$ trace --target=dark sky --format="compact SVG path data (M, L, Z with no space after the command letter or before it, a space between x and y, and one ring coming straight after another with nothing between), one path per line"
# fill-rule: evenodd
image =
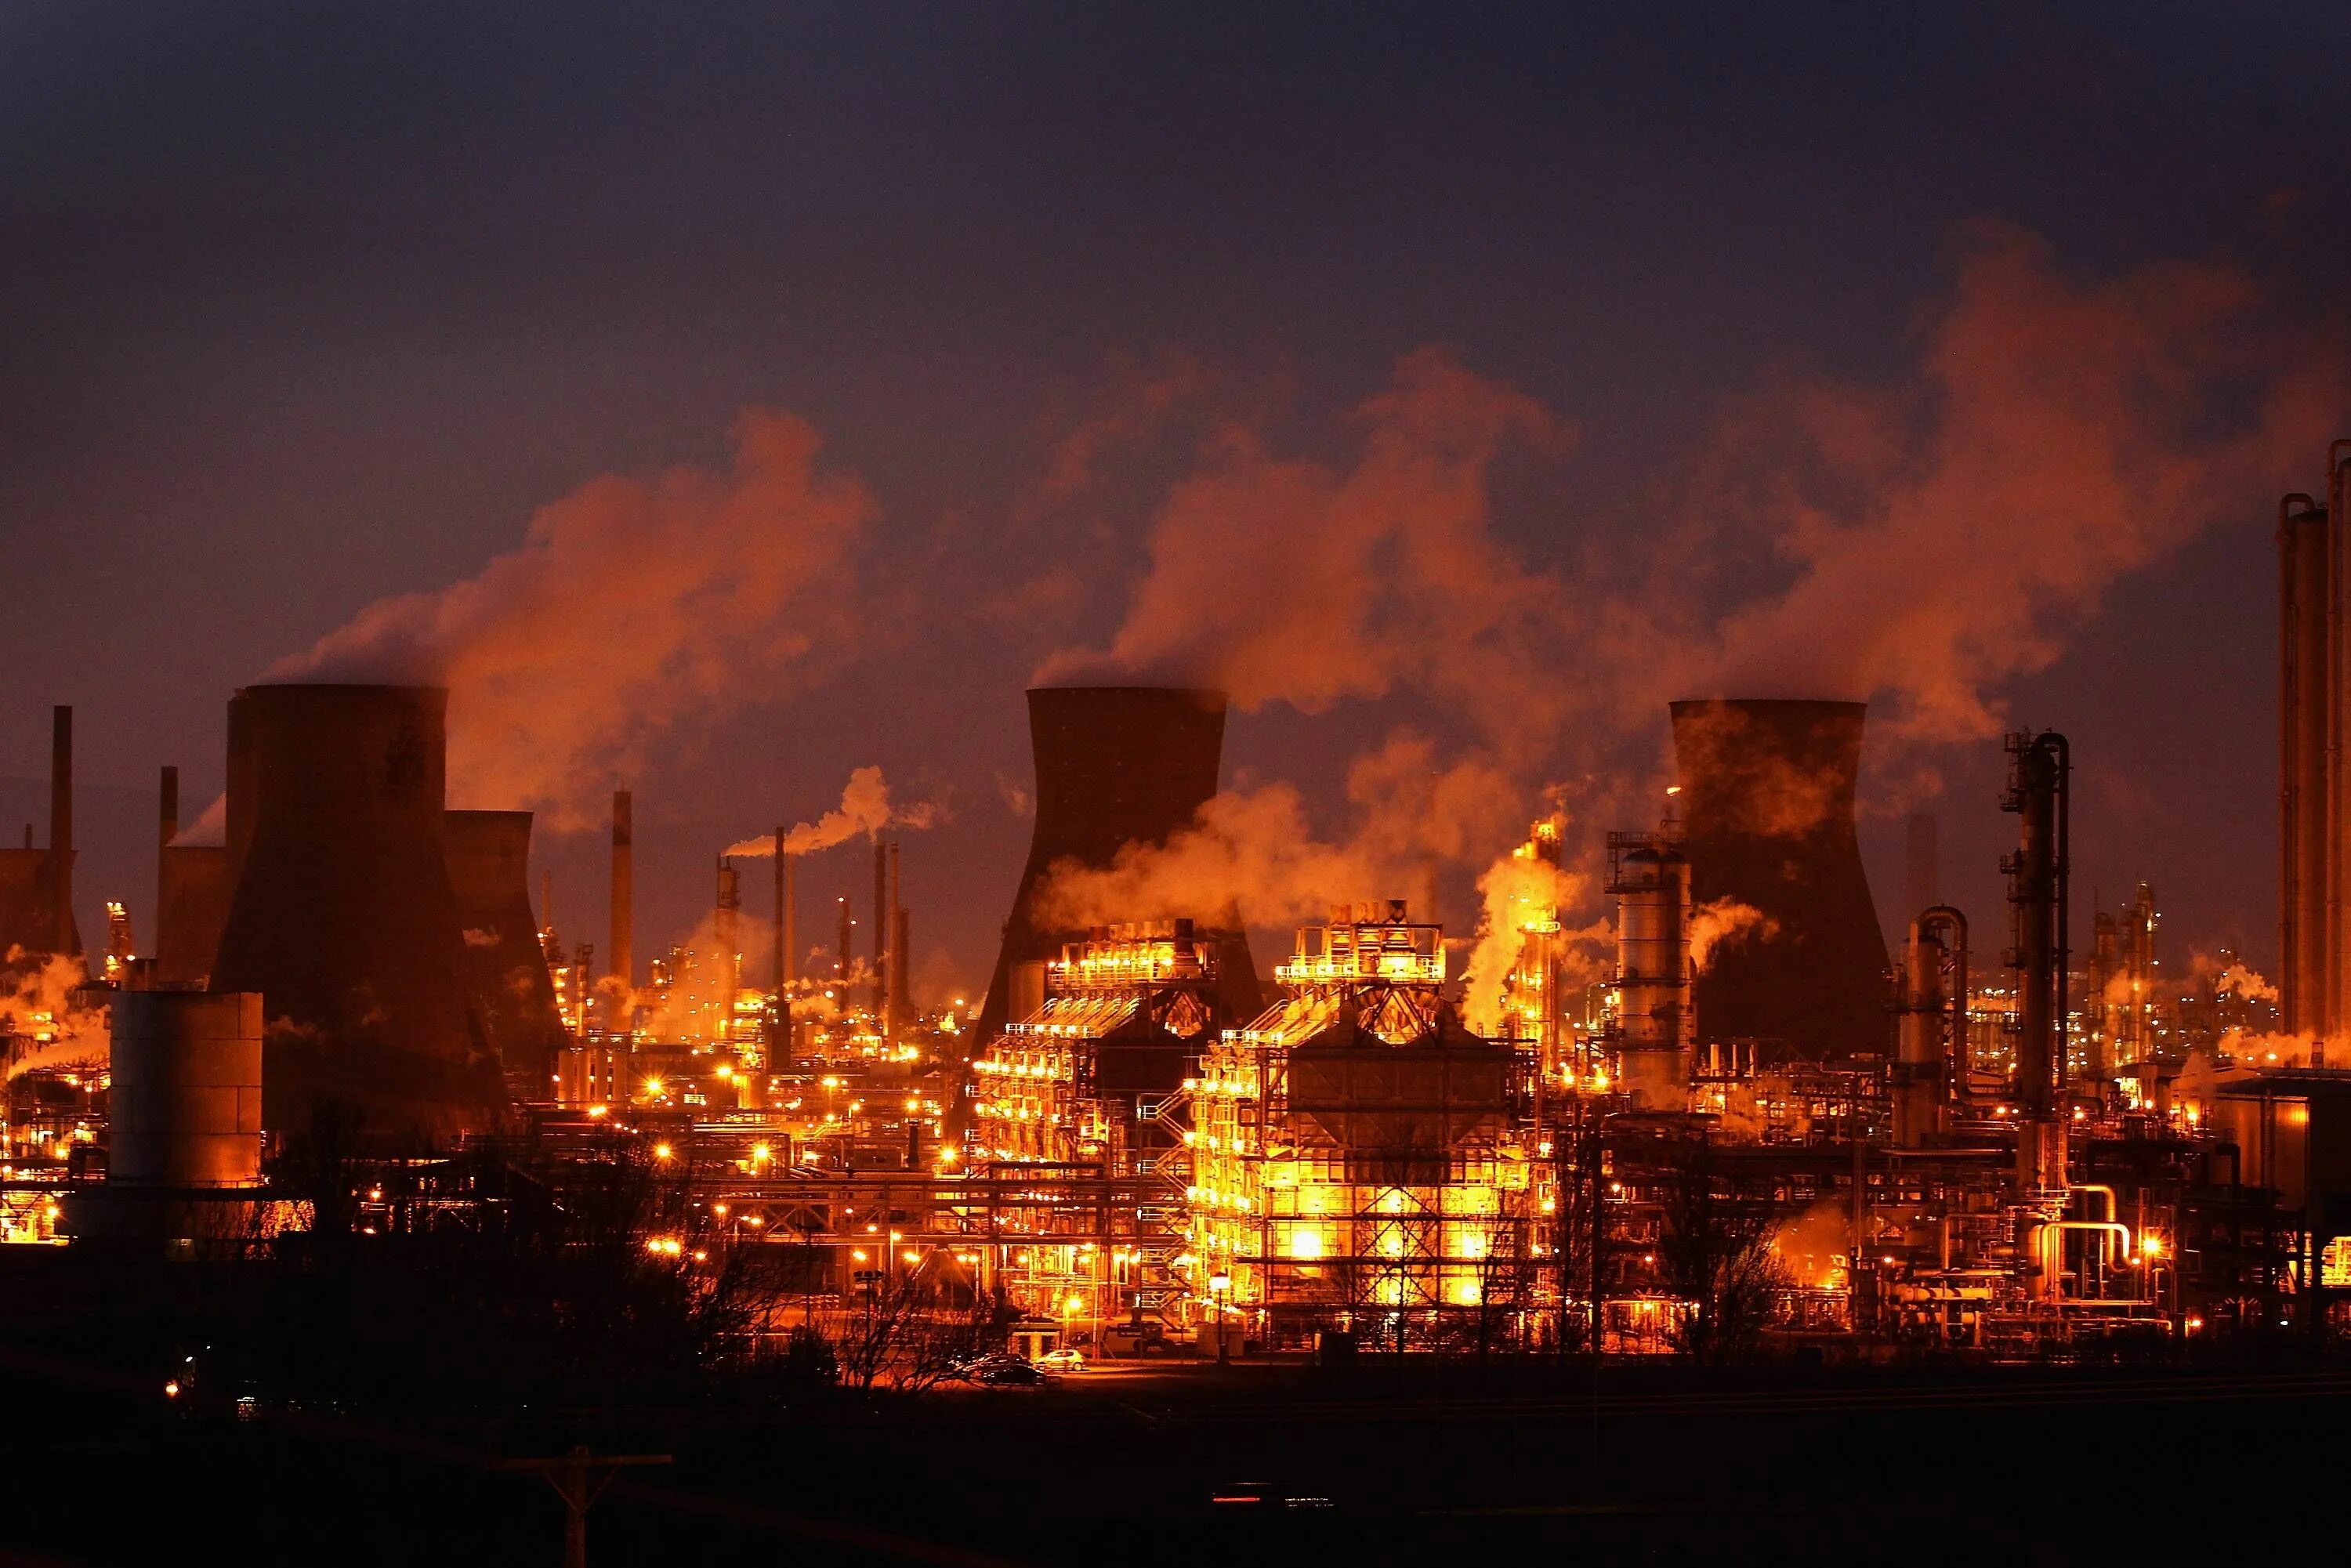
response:
M1130 444L1099 501L1041 522L1034 497L1061 438L1153 373L1189 365L1297 451L1343 454L1352 410L1431 343L1576 423L1573 454L1501 476L1494 532L1537 568L1598 548L1703 445L1723 403L1789 371L1870 383L1907 373L1969 225L1991 218L2038 235L2068 275L2095 280L2179 257L2242 266L2314 337L2340 312L2351 183L2330 61L2346 57L2351 17L2340 5L1204 7L262 5L152 8L69 2L0 10L0 526L10 588L0 628L0 811L34 814L51 701L80 711L85 928L117 889L146 915L153 768L179 762L198 805L217 787L225 694L385 595L440 588L517 546L535 511L601 475L724 467L738 409L789 409L826 436L825 461L872 491L852 642L778 697L747 674L719 704L659 733L638 789L641 952L701 913L717 846L832 803L852 767L880 762L902 793L944 799L952 821L907 842L918 964L940 982L982 971L1027 836L997 784L1027 777L1020 685L1053 647L1108 636L1142 568L1150 517L1191 455L1176 438ZM2273 497L2317 482L2323 447L2061 615L2062 657L1990 693L2014 719L2065 728L2083 764L2077 900L2151 879L2178 952L2231 938L2272 946ZM1402 716L1446 732L1406 692L1305 716L1278 702L1234 722L1228 763L1334 802L1346 761ZM1997 743L1937 751L1948 892L2001 927ZM600 852L593 834L546 839L566 935L601 940ZM1899 903L1898 822L1866 822L1881 905ZM811 867L807 909L863 877L852 857Z

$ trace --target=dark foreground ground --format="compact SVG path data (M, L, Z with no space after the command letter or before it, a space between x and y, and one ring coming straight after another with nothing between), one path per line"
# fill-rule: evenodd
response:
M1596 1399L1586 1367L1371 1364L1341 1375L1301 1366L1186 1366L1090 1372L1040 1390L962 1391L863 1406L834 1402L612 1424L578 1412L392 1430L304 1411L240 1418L7 1357L9 1492L2 1562L559 1563L560 1506L543 1480L493 1467L499 1455L553 1452L576 1436L606 1451L672 1453L675 1464L622 1477L594 1510L591 1563L1464 1563L1505 1553L1519 1561L2157 1562L2218 1546L2262 1557L2341 1539L2351 1438L2351 1373L2302 1370L1906 1375L1784 1372L1700 1380L1664 1367L1610 1367Z

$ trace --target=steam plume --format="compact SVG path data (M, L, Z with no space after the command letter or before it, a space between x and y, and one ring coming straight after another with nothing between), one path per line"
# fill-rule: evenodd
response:
M1752 905L1726 896L1697 906L1692 913L1689 938L1691 965L1696 972L1705 972L1717 948L1749 940L1768 941L1779 933L1778 922Z
M783 836L782 852L799 856L830 848L860 834L872 835L894 825L922 831L935 825L942 812L933 801L894 806L880 767L867 766L853 769L839 805L813 822L801 822ZM778 850L775 834L738 841L725 852L730 857L772 857Z
M538 810L557 827L588 826L595 788L616 772L634 771L654 737L717 708L740 690L773 693L783 672L811 663L847 624L852 549L873 506L855 480L818 472L818 433L789 413L750 410L737 422L733 470L722 476L678 467L650 482L611 476L595 479L533 517L525 542L465 582L379 601L305 653L272 667L266 680L447 684L451 688L449 775L453 800Z

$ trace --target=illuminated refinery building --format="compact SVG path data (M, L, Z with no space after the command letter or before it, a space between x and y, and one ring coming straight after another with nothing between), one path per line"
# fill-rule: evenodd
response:
M1108 926L1088 939L1064 946L1061 957L1046 966L1042 1006L1009 1025L974 1064L977 1156L1019 1162L1101 1166L1105 1175L1137 1175L1180 1144L1161 1112L1192 1072L1215 1019L1215 952L1196 942L1190 920Z
M1422 1337L1481 1307L1528 1305L1541 1246L1533 1224L1540 1207L1531 1100L1533 1042L1490 1041L1468 1030L1440 995L1446 967L1439 926L1410 923L1403 901L1335 912L1330 925L1301 930L1294 956L1275 972L1288 996L1246 1029L1225 1031L1194 1086L1190 1203L1194 1301L1221 1332L1287 1344L1328 1329L1388 1338Z

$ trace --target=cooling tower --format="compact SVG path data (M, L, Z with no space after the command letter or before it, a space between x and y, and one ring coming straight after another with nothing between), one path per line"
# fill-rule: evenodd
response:
M230 899L229 851L224 845L163 845L160 851L159 901L156 928L154 979L165 983L203 983L211 971L224 928Z
M450 879L456 904L467 977L492 1046L517 1098L552 1099L551 1077L564 1033L556 1005L553 983L528 891L528 870L532 816L528 811L448 810L444 815Z
M1735 699L1678 702L1670 705L1694 899L1701 905L1726 898L1756 907L1774 929L1719 948L1697 981L1697 1021L1708 1040L1755 1040L1763 1061L1834 1058L1887 1050L1892 1038L1887 953L1861 860L1855 822L1855 794L1866 710L1862 703Z
M974 1039L984 1043L999 1033L1007 1019L1015 973L1022 966L1057 958L1062 944L1084 938L1084 929L1044 925L1034 910L1050 868L1061 860L1104 867L1129 843L1157 844L1186 825L1217 789L1226 703L1224 693L1210 690L1151 687L1035 688L1028 693L1036 784L1036 817L1031 843ZM1248 1019L1262 1009L1262 992L1236 907L1223 910L1103 912L1102 919L1192 915L1215 950L1220 1001L1228 1017Z
M374 1133L396 1134L413 1128L439 1134L492 1120L504 1089L466 985L456 904L449 877L444 814L445 690L431 687L281 684L240 692L242 758L232 753L232 801L241 779L251 781L243 846L232 823L230 852L243 862L212 975L214 989L261 991L267 1009L265 1120L271 1132L303 1131L321 1098L349 1102Z
M167 985L203 984L209 976L225 919L230 894L229 852L225 846L176 843L179 829L178 768L167 766L161 770L158 884L152 979Z

